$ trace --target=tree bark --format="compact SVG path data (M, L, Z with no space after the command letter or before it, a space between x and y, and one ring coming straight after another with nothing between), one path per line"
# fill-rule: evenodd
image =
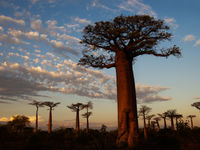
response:
M117 90L118 113L118 134L117 143L119 146L128 145L128 147L135 147L138 142L139 138L138 128L137 111L136 96L135 83L133 73L132 64L132 60L131 56L123 51L117 51L116 54L115 58L116 68Z
M162 118L164 119L164 129L168 128L167 127L166 122L166 118Z
M79 109L77 109L76 112L76 131L78 134L80 126L79 119Z
M158 121L156 121L158 129L159 132L160 130L160 126Z
M38 107L36 105L36 117L35 128L35 132L39 131L38 130Z
M192 117L190 118L191 122L191 129L193 129L193 121Z
M52 108L50 108L49 113L49 118L48 129L48 133L51 133L52 129Z
M174 124L173 117L171 117L171 129L174 130Z
M85 118L87 119L87 124L86 131L88 134L89 128L89 117Z
M144 139L147 139L147 135L146 124L146 118L145 114L143 114L144 126Z

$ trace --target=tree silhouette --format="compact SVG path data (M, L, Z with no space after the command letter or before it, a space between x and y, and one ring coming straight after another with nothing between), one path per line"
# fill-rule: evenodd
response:
M151 119L156 115L153 114L151 115L146 116L146 118L148 121L148 128L150 131L151 125Z
M93 105L91 101L90 101L86 104L84 104L83 108L87 110L86 111L84 114L81 115L85 118L86 118L87 123L86 127L86 131L88 134L89 128L89 118L92 114L92 112L89 112L89 109L93 109Z
M192 104L190 105L200 110L200 102L196 102Z
M178 119L183 118L182 114L177 114L173 117L175 117L176 125L176 129L178 129Z
M174 109L170 110L169 110L165 113L167 113L167 117L171 120L171 129L174 130L175 129L174 126L174 120L173 120L176 114L176 110Z
M109 68L116 67L117 89L118 115L118 135L117 142L119 145L123 144L128 144L129 147L134 147L138 143L139 139L137 110L136 97L135 84L132 65L137 56L144 55L152 55L160 57L167 57L171 55L177 56L177 57L181 55L179 48L175 45L171 48L164 49L164 48L159 49L158 45L160 41L171 40L172 34L168 32L169 27L165 25L163 20L157 20L152 17L146 15L124 16L122 15L115 18L111 21L103 21L97 22L93 25L89 25L84 28L81 42L87 48L83 52L83 57L79 60L79 64L87 67L104 68Z
M17 132L22 132L24 128L30 125L30 121L28 117L23 115L17 115L12 117L13 119L7 123L10 128L11 126L11 129Z
M71 104L70 106L66 106L74 112L76 112L76 130L75 128L76 132L77 133L78 133L80 129L79 113L79 111L83 109L84 108L84 104L80 103L75 103L77 104Z
M143 117L144 125L144 139L147 139L147 135L146 126L146 116L151 110L151 108L147 106L144 105L143 104L139 110L139 115Z
M36 115L35 128L35 132L39 131L38 130L38 111L39 107L43 107L42 102L40 102L35 100L32 102L28 104L36 106Z
M157 125L158 131L160 131L160 127L159 122L161 119L160 117L158 117L154 118L154 119Z
M54 103L55 102L45 101L47 102L43 102L42 105L44 105L48 107L49 107L49 115L48 128L48 133L51 133L52 131L52 112L53 108L57 106L59 103L60 105L60 102Z
M164 129L168 128L167 127L166 120L167 116L167 112L165 112L161 114L158 114L159 117L163 118L164 122Z
M191 129L193 129L193 118L197 116L195 115L188 115L187 118L190 118L191 125Z

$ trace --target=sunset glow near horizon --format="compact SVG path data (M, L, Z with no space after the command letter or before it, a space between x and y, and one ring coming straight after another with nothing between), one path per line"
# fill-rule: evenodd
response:
M93 24L99 21L111 21L115 16L124 15L147 14L156 18L164 20L167 25L170 26L170 32L174 35L171 41L160 43L159 47L172 47L174 44L180 47L182 53L182 57L178 58L171 56L167 59L150 56L146 56L138 57L133 66L136 85L138 108L142 105L146 105L152 108L151 114L162 113L170 109L176 109L178 113L183 114L185 121L187 115L197 115L194 119L194 126L200 126L200 112L190 104L200 101L200 58L200 32L199 28L200 22L199 18L200 12L199 8L200 4L200 0L194 0L190 1L186 0L179 1L175 0L162 1L158 0L1 0L0 3L0 123L4 123L10 120L12 116L19 114L29 116L31 121L34 123L35 111L35 107L28 104L34 100L41 101L45 101L62 102L53 110L53 127L74 127L75 121L75 114L65 106L78 102L85 103L92 101L94 106L90 120L91 128L100 128L102 124L113 128L117 127L117 111L116 94L115 73L114 69L106 69L100 70L92 68L87 68L77 65L78 60L81 58L84 47L80 44L83 28L89 24ZM48 115L48 107L41 107L39 110L39 126L43 129L47 129ZM81 117L81 125L84 129L86 123L85 119ZM142 126L141 120L138 125ZM80 111L81 115L85 110Z

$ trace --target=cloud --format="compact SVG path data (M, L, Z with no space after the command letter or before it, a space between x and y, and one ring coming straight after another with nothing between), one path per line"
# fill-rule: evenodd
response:
M0 27L0 31L4 31L3 27L1 25Z
M78 22L78 23L85 24L91 24L91 21L86 19L82 19L78 17L77 16L74 20Z
M178 24L176 24L176 20L173 18L168 17L164 18L165 23L166 23L174 29L178 28Z
M195 40L195 36L191 34L187 35L186 35L183 40L186 42L190 42Z
M0 24L9 23L14 23L20 25L25 26L25 24L24 20L21 19L19 20L6 16L2 15L0 15Z
M53 68L54 71L49 71L40 66L35 67L31 66L21 65L17 63L7 63L5 62L0 64L0 96L4 97L3 101L5 101L5 98L13 98L14 101L20 98L25 99L30 99L35 96L42 96L36 93L43 91L57 92L76 95L81 96L92 98L109 99L116 100L116 90L115 77L107 75L101 71L88 69L78 65L70 59L62 61L58 60L57 64L53 65L51 61L43 59L41 63L45 66L47 65ZM136 84L137 98L140 103L148 103L156 101L167 101L172 98L164 97L160 96L159 93L163 91L168 90L170 88L155 86L150 86L146 85ZM48 52L47 56L53 57L55 56ZM36 60L32 60L33 63Z
M34 4L39 1L37 0L31 0L32 4Z
M0 33L0 41L3 41L9 44L18 44L16 45L21 44L28 45L31 43L24 41L17 37L13 37L5 34Z
M200 39L196 41L194 45L195 46L196 46L200 45Z
M172 99L173 98L167 97L162 97L158 95L161 92L169 89L171 89L167 87L153 86L138 84L136 84L137 99L140 100L137 102L142 103L149 103L159 101L168 101Z
M48 20L49 21L46 21L47 26L48 24L48 30L49 30L51 35L54 36L56 36L56 31L61 31L66 32L66 30L64 26L57 26L57 21L55 20Z
M42 20L38 19L32 19L30 23L31 28L37 30L35 31L45 32L45 31L42 26Z
M147 5L143 3L139 0L124 0L118 7L119 9L131 12L131 13L135 12L133 13L142 14L147 14L151 16L157 17L157 14L152 10L151 6Z
M68 52L76 56L80 55L79 54L79 52L72 48L65 45L64 45L62 41L60 41L52 40L48 43L51 44L52 47L56 49L53 51L63 57L68 58L69 58L67 54L65 53Z
M200 97L195 97L192 99L197 100L199 100L200 98Z
M109 7L98 2L98 0L95 0L93 1L91 6L94 7L102 8L102 9L114 12L116 12L116 10L114 9L109 8ZM88 9L88 8L87 7L87 9Z

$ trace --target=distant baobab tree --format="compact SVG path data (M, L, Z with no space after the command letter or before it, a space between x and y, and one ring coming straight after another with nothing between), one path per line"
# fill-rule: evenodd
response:
M151 108L147 106L144 105L143 104L139 110L139 115L143 117L144 127L144 139L147 139L147 135L146 124L146 116L151 110Z
M173 117L175 117L176 124L176 128L178 131L178 119L183 118L183 115L181 114L177 114Z
M166 120L167 116L167 112L165 112L161 114L158 114L159 117L163 118L164 122L164 129L168 128L167 127Z
M164 21L159 19L146 15L124 16L122 15L115 18L111 21L103 21L97 22L92 25L89 25L84 28L81 42L86 48L86 50L83 50L83 57L79 60L79 64L88 67L93 67L101 69L106 68L108 69L114 67L116 68L117 88L118 116L118 130L117 145L128 145L128 147L135 147L139 140L138 120L137 111L136 97L135 84L132 65L134 60L136 60L136 57L143 55L150 55L168 58L171 54L178 57L182 55L179 49L176 45L170 48L163 48L159 49L158 44L162 41L170 40L172 38L172 34L168 32L169 26L165 25Z
M200 102L196 102L192 104L190 105L200 110Z
M187 118L190 118L191 128L192 130L193 128L193 118L197 116L195 115L188 115Z
M38 111L39 107L43 107L42 102L40 102L35 100L32 102L28 104L36 106L36 115L35 128L35 132L39 131L38 130Z
M60 102L54 103L55 102L45 101L47 102L43 102L42 105L44 105L48 107L49 107L49 115L48 128L48 133L51 133L52 131L52 112L53 108L57 106L59 103L60 105Z
M170 119L171 123L171 129L174 130L175 130L174 123L174 118L176 114L177 114L175 109L171 109L173 110L168 110L167 113L167 117Z
M151 115L146 116L146 118L148 121L148 128L150 131L151 127L151 119L156 115L153 114Z
M89 128L89 118L92 114L92 112L89 112L89 109L93 109L93 105L91 101L90 101L86 104L84 104L83 108L87 110L86 111L84 114L81 115L85 118L86 118L87 123L86 127L86 131L88 134Z
M158 131L160 131L160 127L159 122L161 119L160 117L158 117L154 118L154 119L157 125Z
M74 112L76 112L76 130L75 128L76 132L77 133L78 133L80 129L80 124L79 115L79 111L83 109L84 108L84 104L80 103L75 103L77 104L71 104L70 106L66 106Z

